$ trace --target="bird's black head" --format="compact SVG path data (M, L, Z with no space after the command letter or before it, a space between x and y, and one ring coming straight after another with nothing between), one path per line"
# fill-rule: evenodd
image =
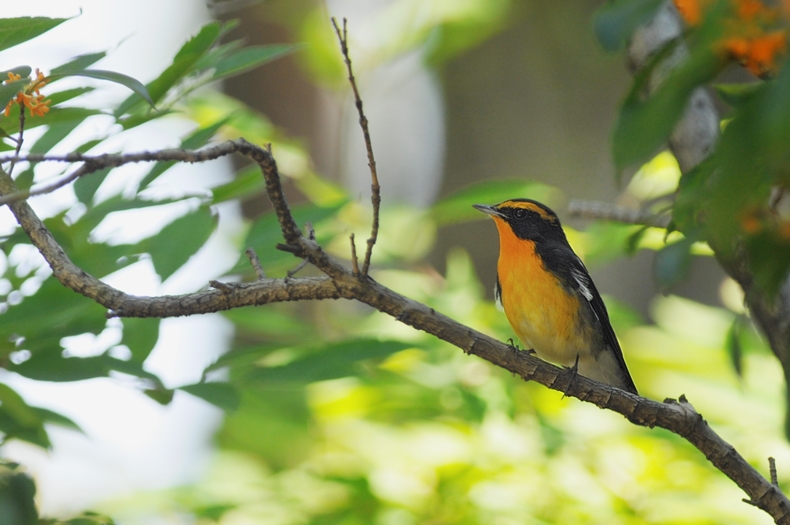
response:
M496 220L498 219L505 222L509 225L516 237L527 240L550 239L566 239L557 215L549 208L543 204L530 199L510 199L493 206L475 204L475 208L490 215Z

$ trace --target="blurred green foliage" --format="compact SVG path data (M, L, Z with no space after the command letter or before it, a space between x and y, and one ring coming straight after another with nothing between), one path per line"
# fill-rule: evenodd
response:
M102 510L124 523L144 523L156 514L163 523L252 523L281 524L544 523L671 524L756 523L766 521L763 513L742 503L740 489L713 469L698 451L671 433L635 427L618 416L521 380L369 308L346 301L287 303L225 312L234 329L233 348L205 371L226 373L226 381L182 385L180 389L228 411L216 438L217 452L201 483L102 503ZM624 190L623 199L672 217L680 231L600 222L583 231L568 230L569 240L591 266L643 250L657 250L656 279L669 289L683 278L693 257L711 256L707 235L723 235L784 166L786 121L785 103L787 73L747 89L727 88L734 111L722 142L733 150L714 154L711 164L683 177L669 153L654 154L673 126L691 89L713 77L721 61L706 48L716 27L711 21L693 41L691 57L653 98L641 98L641 76L626 99L613 141L618 166L643 165ZM364 238L369 230L369 209L314 171L303 147L243 103L199 86L248 70L297 49L293 46L244 47L240 41L224 42L233 24L209 23L196 32L157 79L143 86L112 74L84 73L105 54L84 55L52 71L117 81L135 92L115 108L83 109L93 88L43 89L53 108L44 118L29 118L25 127L48 127L29 151L48 152L88 118L112 118L124 132L162 118L188 118L195 127L180 142L190 148L242 136L255 143L271 143L282 174L307 200L292 209L299 225L311 221L321 244L334 256L348 260L348 233ZM722 286L723 307L706 306L674 295L655 297L649 322L624 303L606 300L639 391L652 399L683 393L746 458L761 467L768 454L787 464L790 448L782 437L782 372L745 313L737 287L730 280ZM188 189L189 195L152 200L144 190L169 173L171 162L153 165L132 190L107 197L100 190L111 171L95 173L74 183L74 207L53 214L45 221L74 262L101 278L145 258L164 281L185 264L216 232L215 204L259 198L265 192L258 168L240 166L232 181ZM123 319L121 343L130 353L124 360L107 347L94 355L69 356L64 337L109 330L101 308L58 284L20 231L3 239L0 332L0 367L42 381L74 381L120 373L139 378L141 391L161 403L170 403L174 392L143 367L160 333L158 320ZM427 210L388 206L385 192L373 276L376 280L461 322L504 341L514 336L503 314L487 299L466 251L451 250L444 276L422 262L442 227L480 218L469 204L525 195L553 204L562 197L558 190L532 181L488 180L450 195ZM505 27L511 2L400 1L393 3L376 24L394 23L391 37L377 50L379 62L424 45L428 64L440 64ZM299 261L273 247L282 237L274 215L251 218L235 243L240 255L229 275L255 279L243 250L252 245L269 276L282 276ZM79 429L65 417L27 403L7 385L0 385L0 433L48 448L47 423ZM298 56L318 81L339 86L342 69L324 12L318 9L299 20L305 46ZM113 244L91 236L110 214L159 208L181 202L183 211L157 233L132 244ZM33 481L15 464L0 464L0 524L56 523L36 516ZM608 48L617 49L658 4L652 1L622 0L602 9L596 20L599 37ZM769 238L754 237L752 250L768 261L754 270L766 287L774 286L790 264ZM26 42L64 20L7 19L0 22L0 46ZM760 154L759 179L734 180L734 171ZM704 206L713 215L731 212L724 225L710 221L700 233L695 213ZM6 137L18 133L18 118L14 114L0 121ZM88 512L63 524L111 523ZM14 174L19 185L29 186L38 180L33 169ZM107 138L95 136L79 149L88 153ZM415 12L423 15L416 26L407 23ZM13 140L5 138L2 149L13 150Z

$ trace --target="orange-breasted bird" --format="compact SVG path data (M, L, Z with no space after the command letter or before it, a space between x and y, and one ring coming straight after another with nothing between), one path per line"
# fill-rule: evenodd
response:
M500 244L495 295L514 331L525 345L543 359L568 367L578 366L578 374L637 394L604 304L585 266L570 246L556 214L545 205L530 199L512 199L493 206L475 204L474 207L492 217L498 229Z

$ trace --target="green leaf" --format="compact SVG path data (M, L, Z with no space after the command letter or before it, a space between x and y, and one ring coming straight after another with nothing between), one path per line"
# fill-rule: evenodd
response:
M618 177L626 167L642 164L654 155L664 145L682 114L693 91L716 76L727 63L722 54L718 53L714 44L721 37L722 27L714 23L717 19L713 14L695 34L696 38L691 52L645 100L645 91L654 70L661 67L667 57L671 56L680 40L674 40L665 45L636 76L629 94L623 104L614 130L612 142L613 154Z
M744 317L739 315L735 317L727 333L725 341L725 348L730 359L730 361L738 377L743 377L743 348L741 343L740 334Z
M146 86L151 99L155 103L159 102L172 86L192 71L195 64L210 48L220 35L221 25L217 22L212 22L203 26L198 34L185 43L176 55L171 65L156 79ZM138 100L130 96L121 104L115 112L116 117L120 117L137 105Z
M33 407L29 406L17 392L7 385L0 383L0 409L7 415L13 418L21 425L27 427L35 427L43 424L43 420Z
M204 382L180 387L178 389L186 392L202 399L226 411L234 411L239 408L240 400L240 395L230 384L218 382Z
M197 71L204 71L214 67L221 61L228 57L233 52L243 47L244 43L242 40L235 40L212 48L195 63L194 68Z
M282 344L264 344L244 347L237 347L219 357L214 363L207 367L205 371L209 372L221 369L226 367L239 369L243 370L247 367L255 365L258 361L276 351L282 349ZM251 308L243 308L241 309L233 309L222 313L230 313ZM236 324L236 318L231 320Z
M257 164L253 164L236 173L234 179L231 181L211 189L213 197L212 204L216 204L230 200L240 198L251 196L262 192L265 187L264 180L260 169Z
M654 261L654 275L658 284L665 290L673 285L682 281L687 276L692 258L690 250L694 240L686 237L675 243L668 245L656 253Z
M113 519L107 516L88 511L75 518L72 518L66 521L59 521L55 523L41 523L38 525L115 525Z
M158 388L145 390L144 393L149 397L161 405L167 405L173 400L174 394L174 390L164 388L163 386Z
M68 121L50 125L46 132L37 140L30 149L30 153L35 154L46 154L54 147L71 133L75 128L82 123L79 121Z
M237 308L225 311L223 315L235 325L238 335L244 338L251 336L252 340L262 339L268 342L285 340L290 341L313 337L320 337L312 323L287 307L282 306L263 309L255 307ZM225 357L229 357L236 352L230 352L219 358L218 362L224 361Z
M9 307L7 311L0 316L0 341L9 341L14 335L25 337L23 348L33 351L33 357L25 363L33 360L38 352L53 352L59 354L61 350L60 339L64 337L88 332L93 333L100 333L106 325L105 308L65 287L52 277L45 280L35 295L25 298L20 304Z
M0 432L4 440L16 439L28 442L37 446L48 449L52 446L48 435L43 425L43 421L39 420L36 424L26 424L15 418L6 411L4 407L0 406Z
M786 239L772 231L768 230L746 237L746 245L748 257L748 263L755 281L758 286L766 295L769 300L773 300L790 273L790 242Z
M139 81L129 76L119 73L110 71L100 70L74 69L76 70L62 70L56 74L52 74L48 77L53 81L63 78L73 76L78 76L110 81L125 86L146 101L152 108L156 109L153 101L146 87Z
M130 361L124 361L105 354L88 357L63 357L62 352L48 352L41 354L35 354L29 359L20 364L8 366L10 370L28 378L42 381L63 382L77 381L109 376L110 371L116 371L148 380L157 387L161 387L161 382L157 376L144 370L141 364Z
M74 192L79 201L86 205L90 204L96 192L112 169L108 167L87 175L82 176L77 179L74 184Z
M513 12L513 3L508 1L497 0L482 2L449 2L445 4L446 9L440 19L435 19L427 23L422 29L430 32L430 36L425 43L425 63L433 68L439 69L443 65L455 58L461 56L467 51L478 47L489 38L500 33L510 24L514 21Z
M175 111L169 109L167 110L161 110L157 112L148 112L141 114L138 113L122 119L118 121L125 131L136 127L156 119L175 113Z
M106 361L108 369L142 379L147 380L147 382L157 388L163 387L163 383L157 375L147 371L143 367L143 363L130 360L127 361L111 357L107 354L103 354L102 356Z
M96 89L92 87L80 87L49 94L47 95L47 99L52 100L51 105L52 107L87 93L90 93Z
M40 354L35 354L29 359L18 365L10 365L7 369L28 378L41 381L64 382L77 381L108 376L110 370L105 359L101 356L87 357L83 358L71 357L67 358L62 356L59 352L47 352Z
M64 72L81 70L85 69L106 56L106 52L98 52L94 53L80 55L66 63L56 67L50 71L50 75L58 75Z
M91 231L98 226L107 215L114 212L151 207L155 207L182 201L182 199L147 200L138 198L132 199L127 199L120 195L115 196L90 207L86 212L73 226L80 229L78 236L82 238L87 238Z
M205 145L228 120L228 118L220 120L209 126L196 130L182 140L180 148L185 149L197 149ZM177 164L175 161L165 161L155 163L153 167L144 177L139 185L139 190L145 189L152 182L171 167Z
M29 82L29 78L23 78L22 79L0 85L0 107L4 108ZM17 113L15 111L11 113Z
M25 17L11 18L0 19L0 51L4 50L30 40L48 31L69 19L69 18L26 17Z
M0 72L0 81L4 81L8 80L8 74L13 73L14 75L18 75L23 78L31 76L32 70L30 66L24 65Z
M589 267L600 265L627 254L632 254L633 250L630 243L636 233L643 229L643 227L618 223L611 221L594 221L585 232L585 237L589 241L585 243L585 264Z
M264 459L273 468L289 466L293 468L307 460L312 449L313 435L309 430L310 412L306 404L303 385L281 385L263 386L256 385L256 389L246 388L240 389L241 397L241 404L238 410L227 414L217 439L222 449L231 449L249 451Z
M39 519L35 502L36 487L32 479L15 464L6 462L0 462L0 523L11 525L39 525Z
M143 363L153 349L159 337L160 319L149 319L125 318L123 321L123 335L122 344L126 345L130 350L132 354L132 361L139 363Z
M608 2L597 10L593 20L595 34L602 46L609 52L618 51L624 48L626 43L636 29L651 19L664 2L663 0L614 0Z
M359 374L361 362L369 360L380 360L395 353L415 346L401 341L382 341L371 339L367 340L362 339L323 345L315 351L304 356L283 366L251 369L242 375L246 381L261 382L266 384L295 382L300 383L307 383L335 379Z
M522 180L514 179L510 180L490 180L477 183L459 191L437 202L431 209L431 214L439 226L464 222L484 218L483 214L473 208L472 204L495 204L511 198L530 198L544 203L550 206L554 206L560 201L562 194L558 189L541 183Z
M724 84L717 84L713 85L716 92L723 101L733 107L740 107L750 100L760 90L765 86L765 82L754 82L750 83Z
M244 242L244 251L248 247L255 249L265 270L270 273L286 270L295 260L292 254L275 249L277 244L283 242L282 232L275 212L268 212L257 219L250 229ZM308 205L298 205L291 208L294 219L298 225L303 225L307 222L311 222L316 228L318 243L328 240L328 233L317 226L320 222L333 216L339 210L340 206L324 208ZM242 253L236 265L227 273L245 273L251 270L250 262L246 255Z
M205 243L217 225L217 219L208 208L201 208L177 219L165 227L153 237L143 240L138 245L139 250L150 254L155 270L164 281L190 259Z
M33 167L29 167L29 168L22 172L18 174L15 178L15 182L19 190L25 190L30 189L33 183L35 174Z
M101 111L76 107L64 108L54 107L43 117L29 118L25 120L25 129L27 130L44 125L50 125L63 122L74 121L82 121L91 116L101 114ZM9 117L5 117L0 110L0 126L10 133L15 134L19 132L19 122L18 113L13 112Z
M33 409L45 423L53 424L79 432L84 433L82 429L71 419L56 412L46 409L38 407L32 407Z
M216 64L214 73L212 78L215 80L229 77L240 74L261 66L274 60L299 50L303 46L288 44L273 44L262 46L249 46L239 50L224 58Z

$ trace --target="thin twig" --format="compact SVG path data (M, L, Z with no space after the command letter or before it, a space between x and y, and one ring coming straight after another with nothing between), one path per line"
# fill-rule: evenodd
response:
M778 478L775 458L770 457L768 458L769 466L770 478L771 484L778 487Z
M179 149L167 149L154 152L143 152L124 154L107 154L90 156L75 152L64 155L55 156L35 154L26 156L0 157L0 163L11 161L24 161L33 164L44 162L55 162L72 163L83 162L84 164L71 173L62 178L48 184L27 190L16 191L0 197L0 206L35 196L51 193L81 177L91 174L102 169L118 167L130 163L162 161L178 161L192 163L203 162L221 157L241 150L239 145L232 142L227 142L198 151Z
M351 259L352 263L353 271L355 275L359 275L360 271L359 270L358 258L355 243L355 236L352 232L350 236L351 254Z
M640 225L661 228L667 228L670 221L670 217L656 214L636 209L629 208L608 203L596 201L573 200L569 203L568 212L571 216L584 218L608 220L627 224Z
M299 264L298 266L293 269L288 271L285 279L286 281L290 280L293 276L301 270L308 264L309 260L307 259L303 259Z
M24 140L25 114L25 106L22 104L20 104L19 125L19 135L16 141L15 158L19 157ZM16 165L16 161L12 159L8 172L9 176L13 176L13 172Z
M248 247L245 252L249 259L258 279L265 279L266 275L264 270L261 264L260 260L255 251L252 247Z
M344 17L342 33L335 18L331 19L338 38L348 73L348 79L353 91L356 106L359 116L359 123L362 128L371 176L371 200L373 207L373 215L371 235L368 240L361 275L367 275L369 270L373 247L377 240L379 225L379 214L381 199L380 188L368 125L368 121L363 110L363 104L358 90L353 72L348 48L347 31L347 21Z
M297 273L303 269L308 263L310 259L305 258L301 262L297 267L287 272L285 280L287 281L293 277ZM313 227L311 222L306 222L305 229L308 234L308 240L312 241L316 241L315 231Z

